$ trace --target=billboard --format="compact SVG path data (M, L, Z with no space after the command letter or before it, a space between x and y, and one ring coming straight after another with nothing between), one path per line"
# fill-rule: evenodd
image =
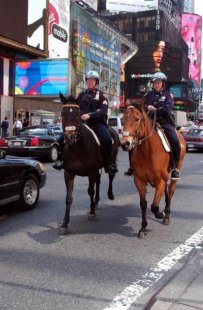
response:
M158 0L136 0L138 1L132 0L125 1L111 0L106 0L106 9L110 11L117 11L132 12L136 12L152 10L157 10L158 8Z
M49 12L48 35L48 41L49 57L52 58L68 58L69 44L69 36L70 30L69 30L70 8L70 0L66 0L62 1L58 0L50 0L49 2L49 6L48 10Z
M43 51L45 48L45 38L46 16L46 0L23 0L19 1L7 0L5 1L0 1L0 36L13 40L20 43L25 44Z
M171 45L164 41L151 41L147 42L143 42L138 44L138 53L128 62L126 66L130 74L132 79L136 78L138 79L141 77L150 77L153 73L161 71L166 73L169 80L179 80L181 77L181 72L182 54L181 50L170 46Z
M52 60L43 60L21 61L16 63L15 68L15 95L20 96L24 95L31 96L54 96L58 95L60 91L65 94L67 93L68 83L68 60L62 59L58 60Z
M201 16L194 14L188 14L184 13L183 15L182 13L182 27L181 31L183 39L184 39L187 44L189 49L188 52L188 56L190 60L189 71L189 76L196 86L197 88L197 84L200 85L201 71L201 47L202 25L202 20Z

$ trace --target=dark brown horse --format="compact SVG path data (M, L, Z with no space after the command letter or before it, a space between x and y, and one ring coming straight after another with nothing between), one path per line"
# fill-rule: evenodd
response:
M144 237L147 233L147 228L146 211L147 207L146 192L147 192L146 187L148 183L155 188L155 192L152 204L151 205L151 210L157 219L163 219L163 224L169 224L170 218L170 210L171 202L175 189L177 180L170 180L169 184L168 184L170 169L171 171L170 158L170 152L166 152L163 147L161 140L158 134L154 123L139 105L134 105L128 107L124 116L123 138L121 142L122 147L127 150L132 150L131 159L131 165L133 170L135 187L136 186L139 193L142 216L142 221L141 228L138 235L140 237ZM186 150L184 139L180 133L178 133L179 140L181 145L181 154L178 168L181 168ZM165 192L165 207L164 212L159 212L159 206L162 196Z
M101 175L100 170L104 165L104 160L101 147L98 140L95 135L89 127L81 121L79 106L73 96L70 96L66 98L60 93L60 99L63 104L62 111L62 123L64 135L64 145L62 153L62 157L64 164L64 175L67 193L66 200L66 210L64 218L58 233L64 235L68 233L68 224L70 220L70 208L72 203L73 197L74 180L75 176L87 176L89 179L88 193L90 197L90 209L89 218L95 218L96 216L95 210L100 199L100 181ZM115 164L119 146L119 139L117 134L113 129L110 131L114 144L113 142L112 158ZM112 200L114 199L113 188L112 184L113 184L114 175L109 174L108 198Z

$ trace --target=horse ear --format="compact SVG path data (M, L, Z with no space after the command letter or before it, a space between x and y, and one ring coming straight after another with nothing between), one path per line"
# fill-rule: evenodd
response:
M61 92L60 90L59 94L61 102L64 104L66 103L66 99Z

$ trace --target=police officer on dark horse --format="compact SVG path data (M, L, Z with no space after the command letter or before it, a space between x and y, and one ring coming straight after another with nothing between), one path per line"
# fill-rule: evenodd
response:
M180 179L180 174L178 168L178 163L179 163L181 147L179 141L176 131L175 126L175 122L174 117L172 113L173 105L174 105L172 96L166 88L166 84L167 78L165 74L161 72L157 72L152 76L153 90L148 92L144 97L144 105L145 111L152 112L152 116L156 112L156 121L160 124L163 129L166 136L170 144L172 152L172 160L173 168L171 174L171 179L177 180Z
M111 157L112 149L112 139L109 131L107 127L108 100L107 99L101 90L98 89L100 79L99 74L95 71L89 71L86 76L85 81L86 79L87 89L79 93L77 100L78 105L79 103L80 109L81 119L94 131L100 140L105 162L104 169L105 167L105 172L115 175L118 171L116 163L112 161ZM56 162L52 167L60 171L63 167L63 162ZM62 150L63 146L63 137L62 135L60 144Z

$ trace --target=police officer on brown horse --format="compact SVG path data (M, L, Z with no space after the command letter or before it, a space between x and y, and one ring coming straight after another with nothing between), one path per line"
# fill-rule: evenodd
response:
M144 102L145 110L151 112L156 112L156 121L160 124L164 131L172 149L173 169L171 173L171 179L176 180L180 178L178 167L180 157L180 153L181 149L178 137L176 131L174 118L172 114L173 105L174 105L172 97L168 90L166 88L166 84L167 78L165 74L161 72L157 72L152 76L153 90L147 93L144 98Z
M89 71L86 76L85 81L86 79L87 89L79 93L78 98L77 96L77 101L80 107L81 118L96 134L100 140L103 153L104 157L104 167L106 172L114 175L118 170L115 162L112 162L111 156L112 150L112 139L109 131L107 125L108 101L101 90L98 89L99 81L100 80L99 75L96 71ZM62 164L56 163L52 166L56 169L60 170L63 166Z

